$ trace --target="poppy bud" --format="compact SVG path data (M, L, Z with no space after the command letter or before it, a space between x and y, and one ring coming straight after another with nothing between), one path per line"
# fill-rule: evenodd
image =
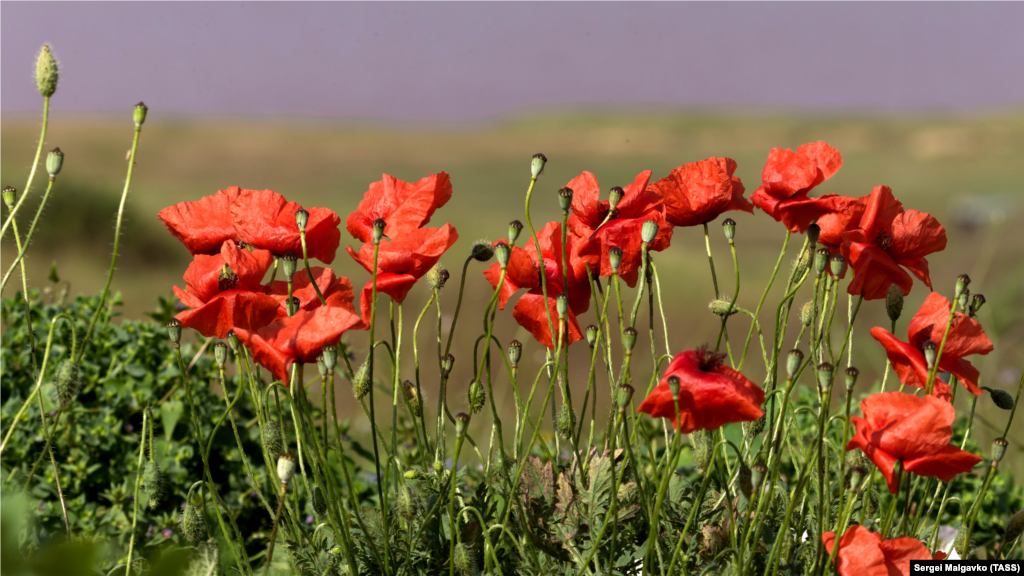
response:
M563 187L558 191L559 199L559 205L564 214L570 212L573 196L573 190L567 187Z
M922 350L924 354L928 368L931 369L934 365L937 354L937 346L935 342L928 340L922 346Z
M415 517L417 509L416 500L414 499L410 490L406 488L400 488L398 496L398 509L401 516L408 521L413 519Z
M588 343L591 348L596 344L599 330L597 326L593 325L588 325L585 330L585 335Z
M828 264L830 254L827 248L822 247L815 252L814 263L814 269L817 276L820 276L824 271Z
M289 317L294 316L300 308L301 302L296 296L291 298L286 301L287 307L287 312Z
M405 471L403 475L406 479L411 480L416 480L419 476L419 472L413 469Z
M624 189L618 186L610 188L609 195L609 211L615 210L617 206L624 196Z
M638 333L636 329L631 327L628 327L623 330L622 341L623 347L626 353L631 352L635 345Z
M845 259L842 255L837 253L830 258L830 270L834 278L839 279L845 274L847 265Z
M49 97L54 94L57 86L59 77L58 66L49 46L44 43L37 59L36 70L36 75L37 87L40 94L45 97Z
M564 318L567 314L568 310L568 297L565 293L561 293L555 297L556 309L558 315L560 319Z
M46 165L46 169L51 179L56 177L61 171L64 158L63 152L59 148L55 148L48 153L45 165Z
M727 217L722 224L724 233L726 237L730 244L734 242L736 223L733 219Z
M971 318L975 317L980 309L986 302L985 297L981 294L974 294L970 303L969 314Z
M407 380L403 382L403 391L411 412L416 417L420 417L422 414L422 404L419 392L415 386L409 381Z
M277 464L277 475L282 484L287 484L292 479L297 465L295 458L290 451L278 457Z
M794 263L793 277L798 278L803 277L811 261L813 254L813 250L803 250Z
M764 462L759 461L754 463L750 470L752 471L751 478L754 493L755 492L759 492L769 468Z
M506 269L511 256L511 249L509 245L503 241L499 241L494 247L494 253L501 269Z
M185 504L180 521L181 531L189 542L193 544L197 544L206 538L206 533L205 525L195 505L189 499Z
M464 412L459 412L455 417L456 432L459 437L463 436L466 432L468 425L470 421L470 416Z
M482 262L490 261L494 254L494 250L489 242L485 240L480 240L471 247L471 257L476 260Z
M469 548L466 544L460 543L455 546L455 548L452 560L455 570L459 574L466 575L477 574L479 571L474 558Z
M741 428L745 436L746 437L752 440L761 434L764 429L766 421L766 416L762 416L756 420L749 422L744 422L741 424Z
M312 491L311 502L314 512L320 517L324 516L327 510L327 503L322 491L319 486L314 486Z
M995 389L985 386L980 387L989 392L992 400L998 408L1005 410L1013 410L1015 403L1015 401L1012 395L1001 389Z
M337 345L331 344L325 344L322 349L322 353L326 367L328 371L333 371L337 363L338 355L338 349Z
M239 350L239 340L237 336L233 330L229 330L226 335L226 338L232 350L237 354Z
M384 235L384 231L387 225L386 221L382 218L376 218L372 224L373 228L372 235L372 244L379 244Z
M814 317L814 310L815 310L813 301L808 301L801 307L800 317L801 323L805 326L809 326L812 324Z
M509 361L512 367L515 368L521 358L523 345L517 340L512 340L508 346L508 351Z
M694 458L697 468L702 474L706 474L709 470L712 458L712 452L714 445L712 434L709 430L698 429L693 431L691 435L691 441Z
M817 374L819 386L819 389L822 393L826 393L830 389L832 377L832 373L835 367L828 363L822 363L817 366Z
M263 445L271 459L275 460L280 457L284 450L283 437L280 425L276 422L268 421L262 429L261 434Z
M371 384L368 363L364 361L363 363L353 376L351 381L354 395L357 400L362 398L369 393Z
M808 246L813 250L818 241L820 234L821 230L819 226L815 223L809 226L807 230Z
M859 375L859 370L854 367L850 367L846 369L845 374L846 375L845 382L848 393L854 388L857 379Z
M739 469L737 475L738 484L742 494L749 503L754 490L752 479L752 471L741 458L739 465Z
M446 377L450 374L453 368L455 358L453 354L448 354L442 358L442 375Z
M643 242L648 244L654 240L659 230L658 223L652 220L648 220L643 222L641 230L641 238Z
M226 343L222 341L218 341L214 346L214 354L217 365L222 369L225 365L227 360L228 352L228 347Z
M2 191L2 197L5 204L9 210L13 208L14 202L16 198L17 192L15 188L11 186L5 186Z
M795 377L797 371L802 363L804 356L802 352L798 349L794 349L789 352L787 359L787 378L791 380Z
M486 401L486 392L479 381L475 381L471 383L468 391L467 398L471 414L478 414L483 408Z
M901 315L904 302L904 298L902 292L896 284L891 284L886 295L886 309L888 317L892 322L896 322Z
M318 372L322 379L326 378L329 372L325 361L323 353L322 353L316 357Z
M69 360L64 360L58 367L54 378L58 401L60 409L64 410L71 406L71 405L77 397L80 390L80 373L78 365Z
M622 249L617 247L611 247L608 251L609 259L609 263L613 271L613 272L617 274L620 266L623 253Z
M523 228L523 224L518 220L514 220L509 224L508 237L508 241L510 245L515 243L521 232Z
M133 120L136 127L140 127L145 122L148 110L148 107L141 101L135 105L133 112Z
M566 439L571 439L575 430L575 416L571 407L567 404L563 404L559 411L557 419L557 429L559 434Z
M547 161L547 159L545 155L541 153L538 153L533 155L531 163L531 174L533 178L536 178L543 173L544 168Z
M148 502L147 506L151 509L155 509L162 500L164 493L164 478L161 470L158 464L154 461L148 461L144 467L141 488L148 496Z
M667 379L667 383L671 394L673 399L677 401L679 396L680 386L680 380L678 376L672 375Z
M709 308L712 313L720 317L737 313L737 308L730 301L723 299L716 299L709 304Z
M993 463L999 463L1004 457L1009 443L1007 439L1003 437L997 437L992 444L992 459Z
M173 318L167 322L166 326L168 330L169 339L171 340L172 344L178 345L181 339L182 325L181 321L176 318Z
M970 277L966 274L962 274L957 277L955 288L955 293L957 297L964 293L971 281Z
M631 402L634 390L631 386L623 384L618 387L616 397L616 404L620 410L624 410Z
M309 213L304 209L300 209L295 212L295 218L297 226L300 232L304 232L306 228L308 221L309 217Z
M433 289L439 289L443 288L449 276L448 272L439 262L427 272L426 277L428 285Z
M855 494L860 492L865 480L868 476L868 472L864 467L856 466L851 469L850 484L850 488Z

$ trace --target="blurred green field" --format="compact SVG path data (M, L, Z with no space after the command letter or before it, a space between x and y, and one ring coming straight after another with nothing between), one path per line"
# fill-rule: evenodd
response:
M843 152L845 166L818 191L860 196L879 184L889 185L905 206L934 214L947 228L949 247L929 260L936 288L949 295L957 274L970 273L972 291L986 294L988 303L979 316L997 347L991 355L976 359L984 385L1015 390L1024 361L1024 112L938 117L913 116L819 116L707 115L662 113L542 115L479 126L399 128L385 125L358 125L309 120L268 120L204 118L164 119L153 109L142 135L115 286L123 295L124 315L136 318L154 307L157 295L169 294L190 260L187 252L165 230L155 214L167 205L200 197L232 185L272 189L307 206L329 206L344 218L383 171L409 181L442 170L449 172L455 189L451 202L435 215L432 225L450 221L462 237L444 261L454 276L444 294L446 315L452 313L461 262L474 239L504 237L509 220L521 218L530 155L542 151L550 159L533 200L534 225L559 217L555 191L582 170L594 171L604 189L630 181L639 170L652 169L656 180L680 164L713 156L733 157L749 193L760 183L760 171L769 150L823 139ZM45 286L52 261L74 292L96 293L103 285L132 131L130 115L120 118L73 118L61 111L53 113L47 147L60 146L66 155L64 168L28 259L30 285ZM716 337L718 321L705 307L714 296L700 229L676 229L671 249L656 255L674 352ZM741 307L754 309L782 243L784 229L764 214L732 214L738 223L737 244L742 274ZM23 187L38 135L38 119L5 115L0 132L2 184ZM458 358L453 385L459 392L471 376L470 351L490 289L473 263L454 353ZM855 329L854 364L862 368L863 390L879 380L886 361L882 350L866 333L871 326L888 324L881 301L865 303ZM716 223L712 228L712 245L724 292L732 293L733 281L727 246ZM979 404L978 440L987 443L1006 419L985 397ZM527 345L527 358L543 358L543 350L517 327L508 311L495 329L500 341L518 338ZM582 397L589 357L580 344L571 354L573 390ZM357 291L369 277L340 249L333 268L352 279ZM425 300L425 289L416 288L404 306L406 338ZM906 323L928 291L916 282L897 332L905 338ZM754 343L744 372L759 383L765 375ZM730 322L733 344L747 333L747 320L738 318ZM635 379L645 383L650 371L650 359L641 354ZM767 325L781 292L775 289L761 315ZM496 384L511 415L511 394L502 375ZM431 350L433 331L424 329L419 340L421 350ZM8 263L16 252L5 239L2 258ZM602 407L607 402L607 383L598 378ZM793 238L785 270L803 239ZM1016 427L1017 451L1024 440L1024 425ZM431 397L433 377L424 377L430 407ZM8 285L5 297L20 289L16 280ZM845 318L845 296L835 324ZM592 311L579 320L583 326L593 321ZM38 198L43 179L39 178L32 196ZM31 199L22 219L35 212ZM462 399L450 399L453 408L461 407ZM352 240L343 232L342 247ZM489 425L480 417L473 426ZM644 340L636 349L650 349Z

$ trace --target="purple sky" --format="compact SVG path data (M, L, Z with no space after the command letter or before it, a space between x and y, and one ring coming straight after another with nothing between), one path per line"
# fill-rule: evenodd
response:
M215 113L325 115L355 118L437 121L472 120L532 110L627 106L787 109L884 108L967 108L1024 105L1024 3L262 3L58 3L6 1L2 3L0 100L3 111L37 110L39 97L31 80L35 53L43 42L51 42L62 66L61 83L53 104L69 111L122 111L141 99L163 114Z

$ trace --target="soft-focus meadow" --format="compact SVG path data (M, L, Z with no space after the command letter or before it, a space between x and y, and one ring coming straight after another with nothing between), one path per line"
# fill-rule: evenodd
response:
M454 277L473 240L504 238L508 221L521 217L529 155L541 151L550 159L532 205L534 223L560 218L555 191L583 170L595 172L603 189L631 181L637 172L651 168L655 180L681 164L713 156L732 156L749 194L760 184L760 173L769 149L823 140L842 151L844 167L818 190L852 196L867 195L875 184L888 184L906 207L933 213L947 228L949 247L929 259L936 288L949 296L958 273L972 276L971 291L988 297L979 317L996 347L991 355L974 359L987 387L1015 389L1024 359L1024 112L1004 112L941 116L817 116L722 114L682 114L663 112L538 115L480 125L399 128L308 119L259 120L211 118L165 119L154 109L141 140L114 289L121 292L123 316L137 319L155 308L157 295L169 296L191 258L155 216L163 206L199 198L230 186L274 190L306 206L327 206L345 218L370 184L386 172L408 182L442 170L450 173L455 194L433 221L453 223L461 238L445 260ZM27 259L30 285L46 289L53 261L61 280L69 282L71 295L99 293L105 277L132 126L121 119L66 117L62 111L52 117L46 147L59 146L66 155L65 166ZM657 255L673 349L691 348L715 337L720 320L706 309L713 293L701 228L676 228L670 249ZM738 253L744 275L738 304L753 310L781 245L783 227L761 212L754 215L736 212ZM7 114L0 130L3 184L23 185L38 133L38 118ZM862 367L862 382L877 384L886 361L881 347L866 334L871 326L888 326L882 301L866 303L856 322L853 364ZM478 267L470 266L464 314L475 325L491 293ZM984 447L1001 432L1003 418L986 397L979 405L975 439ZM494 330L506 341L518 336L535 359L544 357L542 348L515 324L507 308ZM728 248L716 223L711 238L722 284L732 290ZM340 250L333 267L360 288L369 275ZM1024 425L1011 432L1009 463L1019 476L1024 472ZM905 306L898 336L928 292L918 281ZM573 382L585 383L584 346L572 349ZM456 394L469 383L470 362L457 362L452 381ZM422 307L428 291L422 286L413 290L405 306L407 317ZM746 333L746 318L735 318L729 325L737 340ZM763 380L763 368L752 362L746 374L757 383ZM472 332L466 331L453 349L468 351ZM489 429L486 413L473 420L471 429ZM40 194L36 190L23 213L32 214ZM2 257L9 262L15 250L5 239ZM968 406L965 394L957 400L958 413ZM788 261L795 257L800 241L791 243ZM361 418L354 418L353 427L369 432ZM339 393L347 394L348 382L338 380ZM581 326L592 322L592 311L580 319ZM353 242L343 230L342 246ZM19 288L12 281L7 298ZM431 336L421 334L421 347ZM342 416L351 414L342 402Z

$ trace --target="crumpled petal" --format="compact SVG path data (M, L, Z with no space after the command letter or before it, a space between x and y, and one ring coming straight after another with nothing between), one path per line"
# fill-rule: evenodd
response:
M849 528L840 540L839 545L839 550L836 554L836 565L840 576L890 576L886 563L886 558L880 546L882 539L879 534L871 532L866 528L860 525L856 525ZM828 553L832 553L836 537L835 533L827 532L822 535L822 541Z
M367 243L372 241L373 221L382 217L387 223L383 234L391 238L426 225L433 213L451 198L452 188L449 175L443 171L423 178L414 183L405 182L384 173L381 181L372 183L355 211L347 217L346 228L354 238Z
M762 181L765 194L780 199L790 198L799 194L803 195L835 174L842 165L842 158L838 150L821 141L802 145L795 152L788 149L772 148L762 171Z
M952 306L951 302L945 296L932 292L926 299L908 325L908 339L919 346L929 339L939 345L943 339ZM988 354L995 348L978 321L958 311L953 318L943 350L942 359L963 357L974 354Z
M292 253L301 259L302 251L300 235L295 219L295 213L302 208L300 204L288 201L281 195L269 190L242 190L231 206L231 216L240 239L257 248L265 249L277 255ZM332 263L340 241L340 218L331 210L324 208L309 208L306 232L307 256L311 259L317 259L327 264Z
M739 178L732 176L736 168L735 160L727 158L711 158L686 164L673 169L668 176L651 184L647 189L663 197L666 220L671 226L695 226L717 219L724 211L737 210L753 213L753 205L743 196L744 188Z
M159 212L158 216L163 222L171 234L178 238L193 255L200 254L214 255L219 253L223 243L229 240L237 242L239 239L230 214L230 206L242 191L239 187L233 186L193 202L184 202L165 208Z
M861 295L866 300L885 299L890 285L896 284L904 296L909 294L914 281L887 252L876 246L869 244L844 242L841 247L841 252L854 274L854 278L848 285L847 292L852 295Z
M268 251L262 250L249 251L238 247L231 239L221 244L220 253L215 255L196 254L186 271L184 277L187 292L196 299L185 305L195 307L194 301L207 302L220 292L220 276L224 266L228 265L238 278L233 289L263 292L262 280L273 261L273 257Z
M384 239L380 242L377 262L379 271L397 274L408 274L418 279L422 277L439 261L441 257L458 239L458 233L450 223L440 228L421 228L408 231L393 239ZM348 253L369 272L373 272L373 257L374 247L370 242L361 246L357 253L351 246L347 248Z
M269 324L277 318L280 305L276 299L269 295L243 290L230 290L215 295L208 301L176 315L184 328L193 328L206 337L225 338L230 330L236 329L256 330Z

